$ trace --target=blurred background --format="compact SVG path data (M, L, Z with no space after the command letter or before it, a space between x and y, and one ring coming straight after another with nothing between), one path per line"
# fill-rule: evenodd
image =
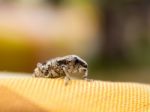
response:
M0 72L11 72L32 73L37 63L56 57L72 54L78 55L87 61L89 65L89 78L100 80L115 81L140 82L145 83L150 83L150 2L147 0L0 0Z

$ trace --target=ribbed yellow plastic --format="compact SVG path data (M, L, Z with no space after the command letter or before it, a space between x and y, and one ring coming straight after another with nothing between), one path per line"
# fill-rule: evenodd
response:
M0 112L5 112L9 111L13 112L48 112L46 111L53 112L150 112L150 86L148 85L132 83L120 83L97 81L93 81L89 82L81 80L71 80L67 86L65 86L64 81L63 79L55 79L33 78L12 78L10 79L0 79Z

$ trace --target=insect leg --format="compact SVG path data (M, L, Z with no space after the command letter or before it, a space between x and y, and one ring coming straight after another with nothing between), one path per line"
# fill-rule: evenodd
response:
M63 70L66 76L65 77L65 85L67 85L70 79L71 79L69 73L67 71L65 66L64 65Z

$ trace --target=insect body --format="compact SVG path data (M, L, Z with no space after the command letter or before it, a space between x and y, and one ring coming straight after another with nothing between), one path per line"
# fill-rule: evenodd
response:
M52 78L65 77L65 84L67 84L70 79L73 78L80 78L87 79L88 73L88 68L87 70L88 65L84 60L79 57L75 55L67 55L69 56L60 57L49 60L43 63L38 63L37 66L34 71L33 76L35 77L39 77Z

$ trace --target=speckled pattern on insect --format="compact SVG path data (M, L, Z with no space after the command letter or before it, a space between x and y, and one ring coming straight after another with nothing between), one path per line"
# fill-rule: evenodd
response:
M76 55L68 55L68 56L53 58L55 59L51 59L43 63L38 63L37 66L34 71L33 76L36 77L54 78L65 77L65 83L66 85L71 78L87 79L88 73L88 68L87 70L88 65L85 61L78 56Z

